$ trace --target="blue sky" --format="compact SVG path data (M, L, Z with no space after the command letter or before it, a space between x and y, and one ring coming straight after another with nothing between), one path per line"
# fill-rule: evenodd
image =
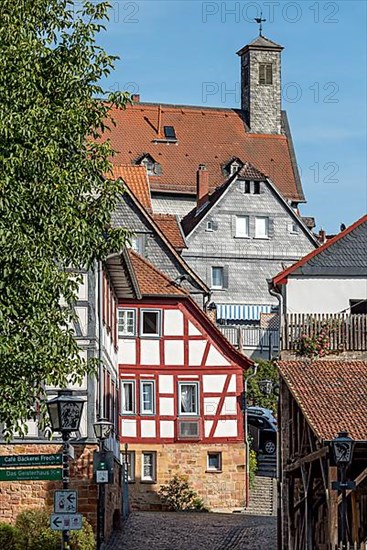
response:
M235 52L257 36L258 30L252 19L262 11L266 20L262 34L284 46L282 61L283 108L287 111L291 128L307 204L302 206L302 215L316 216L317 226L325 228L329 233L337 232L342 222L348 225L367 211L366 150L366 1L358 1L250 1L148 0L144 1L112 0L113 8L106 32L99 37L99 41L109 52L121 56L115 70L105 85L107 89L126 89L134 93L140 93L142 101L227 107L239 107L239 59Z

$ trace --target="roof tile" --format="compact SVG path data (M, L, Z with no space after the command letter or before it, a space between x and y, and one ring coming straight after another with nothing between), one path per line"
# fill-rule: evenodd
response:
M122 178L123 180L142 205L150 212L152 212L152 208L150 190L146 167L144 166L140 166L127 164L113 165L113 176L115 179Z
M181 231L178 219L175 215L167 214L153 214L153 218L154 220L166 237L171 243L177 251L181 251L185 248L187 248L184 238Z
M320 360L314 361L307 361L281 361L277 363L282 377L286 383L291 393L300 407L311 428L318 437L324 440L331 440L342 430L346 430L353 439L367 442L367 401L366 397L367 377L367 362L363 361Z
M130 260L133 267L140 291L143 296L165 296L172 295L187 296L187 292L173 283L169 278L156 268L149 262L134 251L130 249L128 251Z

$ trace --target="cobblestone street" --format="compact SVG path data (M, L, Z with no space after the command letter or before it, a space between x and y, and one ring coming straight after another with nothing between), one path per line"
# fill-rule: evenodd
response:
M254 516L242 514L196 513L168 513L138 512L132 514L125 525L123 531L114 535L106 549L107 550L156 550L276 550L276 518L267 516Z

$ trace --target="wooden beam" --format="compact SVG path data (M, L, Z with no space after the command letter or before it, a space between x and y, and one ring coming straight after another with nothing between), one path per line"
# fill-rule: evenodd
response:
M358 510L356 494L355 492L352 492L351 498L352 510L352 538L353 542L359 542L359 510Z
M356 488L367 476L367 468L365 468L356 478L356 479L354 480L356 484ZM341 504L342 500L342 495L339 495L338 500L338 504ZM352 491L352 490L348 490L346 493L347 498Z
M337 468L329 466L329 473L328 477L329 483L328 489L329 501L329 543L331 548L338 548L338 503L337 492L331 488L333 481L337 481L338 477L337 472Z
M314 461L326 455L328 451L328 447L322 447L322 448L305 456L297 460L293 463L286 466L285 465L284 471L287 472L293 472L293 471L298 469L299 468L303 465Z

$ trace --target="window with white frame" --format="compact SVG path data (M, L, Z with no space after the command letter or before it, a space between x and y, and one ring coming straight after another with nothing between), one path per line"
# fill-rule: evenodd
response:
M118 308L118 335L120 338L128 336L135 336L136 332L136 310L132 309L124 309Z
M135 451L129 451L126 453L121 453L121 461L123 465L124 469L125 468L125 464L127 464L127 478L129 482L131 482L135 481Z
M298 234L299 232L299 224L298 226L297 222L292 222L290 225L290 233L294 234Z
M206 224L206 231L213 231L213 222L210 220L208 220Z
M140 332L141 336L159 337L161 332L161 310L141 310L140 325Z
M255 238L268 238L269 236L269 218L267 217L256 217L255 220Z
M207 459L207 470L210 471L221 471L222 469L222 453L220 452L208 452Z
M136 234L138 235L133 235L131 238L131 248L136 252L142 256L146 255L145 254L145 245L146 239L144 234Z
M146 380L140 382L140 411L142 415L153 415L155 412L155 385L154 381L144 381Z
M156 452L142 452L142 465L141 480L145 481L156 482Z
M179 384L179 412L178 410L180 416L199 416L198 383L194 382L183 382Z
M135 381L121 381L121 414L135 414L135 406L136 402L135 395Z
M224 268L222 267L213 266L211 269L211 287L214 289L222 289L224 285Z
M247 216L236 216L235 229L235 236L239 238L244 237L248 237L249 235L249 217Z

